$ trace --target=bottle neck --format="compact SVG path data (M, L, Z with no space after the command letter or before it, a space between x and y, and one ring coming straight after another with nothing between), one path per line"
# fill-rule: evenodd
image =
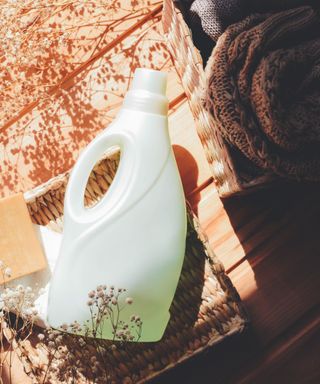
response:
M168 98L160 94L153 93L143 90L132 90L127 93L123 103L123 108L133 110L167 116L168 112Z

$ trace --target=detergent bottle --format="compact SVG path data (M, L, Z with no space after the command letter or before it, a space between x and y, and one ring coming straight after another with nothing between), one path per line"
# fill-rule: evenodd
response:
M72 171L66 190L64 205L64 230L60 252L49 289L47 322L54 328L77 321L80 325L85 323L90 327L91 314L87 303L88 293L100 285L112 286L126 290L131 299L119 303L121 320L128 323L133 314L139 316L142 322L140 342L158 341L162 337L170 317L169 311L179 279L184 258L186 233L186 212L183 188L170 142L168 130L168 101L166 95L166 74L159 71L144 69L137 69L120 111L112 124L94 139L81 154ZM93 208L85 208L84 203L84 191L92 168L108 149L117 145L120 149L120 163L114 179L105 196ZM102 325L98 337L106 339L114 339L114 330L110 321L106 320Z

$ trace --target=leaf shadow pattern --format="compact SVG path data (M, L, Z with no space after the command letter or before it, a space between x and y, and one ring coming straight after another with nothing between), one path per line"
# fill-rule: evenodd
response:
M29 40L36 46L32 60L22 65L21 61L30 50L17 40L22 31L11 31L14 36L10 44L20 44L14 64L4 58L1 64L4 73L4 67L11 68L11 74L0 79L2 85L0 123L1 140L0 144L1 196L30 189L70 169L81 151L93 138L111 122L120 106L135 67L143 66L160 69L170 67L169 58L162 41L159 17L148 18L140 25L141 18L149 14L151 2L143 0L106 2L101 0L97 2L80 2L65 1L63 8L55 12L49 7L51 13L43 10L45 2L40 2L43 7L37 10L34 16L37 20L24 29L31 28ZM123 30L129 27L133 28L131 35L122 38ZM103 49L105 53L93 61L89 61ZM26 8L24 13L31 16ZM118 44L111 44L116 39Z

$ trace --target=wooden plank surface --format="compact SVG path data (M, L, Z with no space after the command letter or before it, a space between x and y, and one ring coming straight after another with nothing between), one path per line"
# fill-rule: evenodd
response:
M249 338L255 346L249 348L246 342L232 347L237 353L229 355L229 364L234 374L231 376L222 370L219 375L222 383L230 382L253 383L305 383L316 383L320 375L319 363L320 345L317 338L320 331L320 281L319 277L320 255L320 244L318 239L320 210L319 195L320 185L296 185L292 184L272 190L258 192L252 195L221 201L218 197L213 185L209 185L202 193L200 201L196 206L200 220L209 238L211 245L229 272L229 276L237 289L249 314L252 324L253 334ZM202 367L203 382L209 382L210 372L208 367ZM251 351L244 353L246 348Z
M169 114L169 127L171 140L181 176L185 192L186 196L196 189L200 185L210 178L210 172L208 164L206 161L202 146L196 132L193 119L187 100L185 98L182 103L178 106L177 110Z
M319 277L320 255L320 246L318 238L320 209L319 197L320 185L294 185L284 186L274 190L264 191L248 196L221 201L217 195L214 187L211 183L196 196L192 195L190 200L199 217L214 250L228 268L228 274L240 295L251 319L251 330L233 341L226 341L206 355L165 376L157 382L212 383L233 383L251 384L288 383L293 384L310 383L315 384L319 382L320 374L320 281Z
M271 327L272 315L278 311L280 316L275 319L276 326L280 332L281 317L284 323L293 322L295 318L320 302L320 280L315 267L319 265L320 245L316 238L319 228L320 206L318 197L320 190L319 186L288 185L276 190L260 192L246 197L227 200L222 203L212 185L207 188L198 208L199 216L213 248L223 262L233 282L243 298L254 311L261 312L261 320ZM264 340L268 340L268 330L262 327L261 332Z
M302 319L286 330L282 336L277 339L264 351L259 354L258 360L249 361L233 378L234 382L241 383L259 383L263 384L272 383L294 383L298 381L301 383L320 383L320 373L319 369L320 359L319 349L320 331L320 309L319 307L303 315Z

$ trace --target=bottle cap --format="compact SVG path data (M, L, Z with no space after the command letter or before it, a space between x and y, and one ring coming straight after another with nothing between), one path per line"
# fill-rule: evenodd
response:
M167 73L155 70L142 68L135 69L135 71L132 83L130 90L142 90L147 91L151 93L159 94L164 96L166 95Z

